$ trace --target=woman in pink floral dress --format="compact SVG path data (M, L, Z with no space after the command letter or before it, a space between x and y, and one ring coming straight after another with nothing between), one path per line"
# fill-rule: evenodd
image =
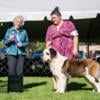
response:
M61 54L64 56L68 56L66 57L71 58L77 54L78 50L78 33L74 25L71 21L63 21L61 18L61 12L60 14L59 10L57 6L51 13L51 17L53 24L49 26L46 34L46 47L52 46L50 47L52 47L56 50Z

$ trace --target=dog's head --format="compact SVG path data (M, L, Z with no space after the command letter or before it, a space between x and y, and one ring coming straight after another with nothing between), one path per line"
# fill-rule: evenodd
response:
M55 51L53 48L47 48L43 51L42 60L45 62L51 62L57 55L56 49Z

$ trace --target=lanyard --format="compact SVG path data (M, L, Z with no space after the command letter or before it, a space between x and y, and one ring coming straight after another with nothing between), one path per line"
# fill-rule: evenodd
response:
M19 43L20 41L20 39L18 34L19 34L17 31L16 37L18 41Z

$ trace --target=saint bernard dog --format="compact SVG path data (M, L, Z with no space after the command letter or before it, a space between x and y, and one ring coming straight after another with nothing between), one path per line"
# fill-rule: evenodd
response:
M50 67L51 72L52 72L54 84L54 89L57 91L55 92L64 93L67 86L68 79L72 76L83 76L87 81L88 79L89 84L90 82L93 87L93 91L100 92L100 67L99 63L98 63L94 60L86 58L87 59L68 59L68 58L63 56L52 48L46 48L43 52L42 60L45 62L49 62L48 63Z

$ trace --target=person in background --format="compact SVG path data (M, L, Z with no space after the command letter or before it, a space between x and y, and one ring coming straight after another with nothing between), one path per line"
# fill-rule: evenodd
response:
M51 14L51 19L53 23L53 24L49 26L46 34L46 46L47 48L50 47L54 48L56 50L61 54L64 56L68 57L69 58L73 58L78 52L78 35L79 35L74 25L71 21L64 21L62 20L62 16L60 12L58 7L57 7L51 12L50 16Z
M4 37L3 42L5 45L6 47L7 45L7 52L6 50L7 55L8 67L8 82L14 80L15 84L19 84L17 83L21 80L20 79L22 80L23 76L23 69L24 63L26 52L26 50L25 50L28 45L29 42L27 33L25 29L23 29L24 21L24 20L23 16L16 16L13 21L13 26L7 30L7 31ZM9 87L8 85L8 92L10 91L14 92L13 91L15 92L19 91L20 93L20 90L13 90L15 89L9 90L11 89L11 85L12 84L8 83ZM16 89L18 88L14 87L14 83L13 84L13 88L17 88Z

